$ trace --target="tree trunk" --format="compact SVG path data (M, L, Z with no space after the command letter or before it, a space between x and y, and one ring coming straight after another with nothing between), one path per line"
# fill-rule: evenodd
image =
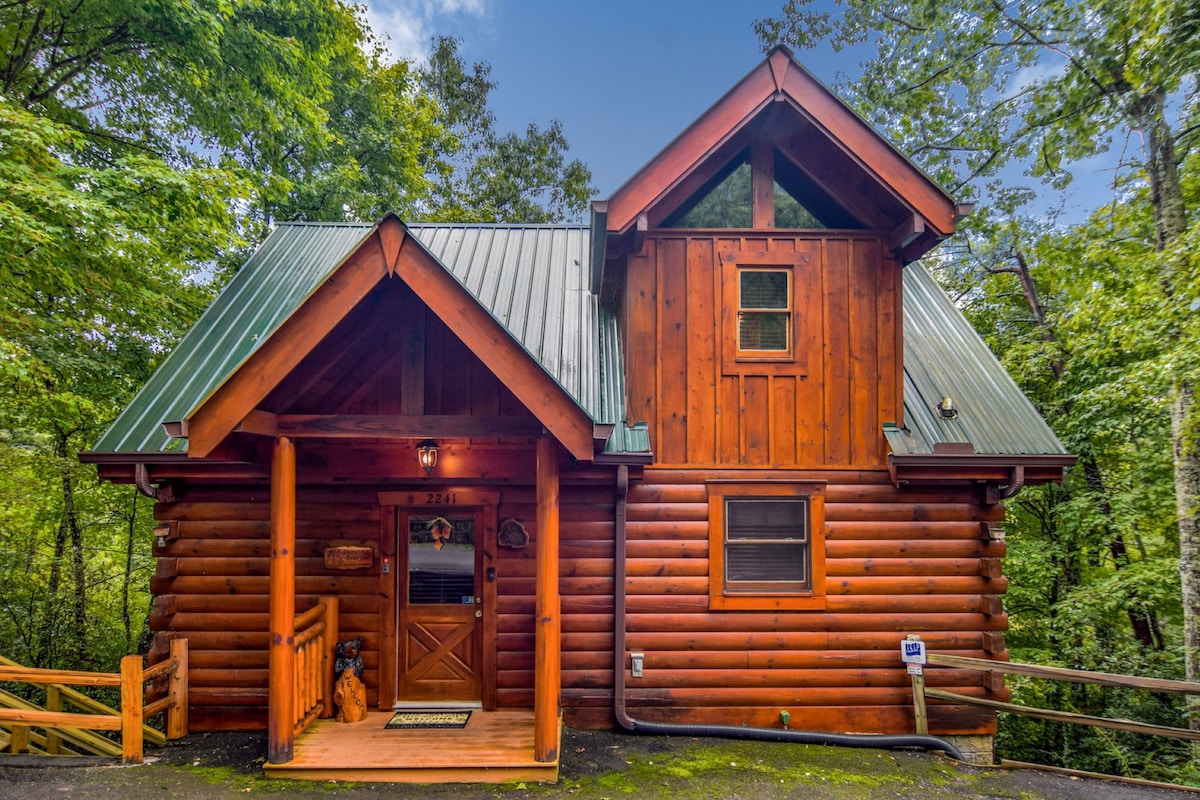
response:
M1176 385L1171 407L1172 437L1174 452L1174 473L1180 544L1180 570L1184 620L1184 641L1186 678L1190 681L1200 680L1200 519L1197 514L1197 505L1200 501L1200 455L1196 442L1190 441L1187 432L1187 422L1194 411L1194 388L1189 384ZM1190 728L1200 731L1200 698L1189 696Z
M82 530L76 507L72 469L68 461L70 450L67 435L61 435L56 450L62 465L62 477L63 507L58 538L61 543L65 538L69 540L71 551L72 579L74 584L71 605L71 629L66 643L71 655L72 668L78 668L88 650L87 623L87 596L86 569ZM56 556L61 558L62 554L56 546Z
M1180 545L1180 572L1184 622L1185 669L1188 681L1200 680L1200 519L1197 514L1200 497L1200 442L1195 441L1193 420L1195 396L1195 386L1191 375L1176 373L1171 400L1171 420L1175 487ZM1147 157L1146 169L1154 215L1160 284L1169 301L1176 298L1181 265L1173 246L1187 232L1187 209L1179 178L1175 139L1166 119L1164 93L1160 92L1141 99L1132 109L1137 124L1144 134ZM1189 697L1189 725L1194 730L1200 730L1200 698ZM1175 333L1181 327L1176 319L1171 322ZM1168 309L1177 305L1168 301Z

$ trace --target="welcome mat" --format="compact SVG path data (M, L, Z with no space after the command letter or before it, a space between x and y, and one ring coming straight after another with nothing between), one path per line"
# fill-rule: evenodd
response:
M385 729L455 728L465 728L472 712L468 711L402 711L396 712L389 722L385 725Z

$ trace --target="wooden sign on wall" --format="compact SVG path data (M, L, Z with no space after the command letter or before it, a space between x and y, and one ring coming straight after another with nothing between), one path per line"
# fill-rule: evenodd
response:
M374 549L369 546L347 545L328 547L324 553L324 563L326 568L338 570L345 570L366 569L372 567L374 563Z

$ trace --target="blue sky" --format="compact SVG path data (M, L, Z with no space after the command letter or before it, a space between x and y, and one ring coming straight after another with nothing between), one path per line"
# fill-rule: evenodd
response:
M611 194L764 58L751 26L756 19L779 14L785 0L606 0L602 2L571 0L366 0L367 16L373 30L388 37L391 53L398 58L423 59L435 34L460 37L465 59L491 63L493 80L498 84L492 103L501 130L523 130L529 122L561 121L573 155L591 167L597 199ZM1093 161L1094 171L1078 170L1061 221L1076 221L1111 194L1112 157ZM797 52L798 59L825 84L834 85L841 75L856 75L861 54L826 50ZM1038 208L1058 207L1065 198L1043 187Z
M502 130L522 130L531 121L543 124L554 118L561 120L573 154L591 168L598 198L608 196L764 58L751 26L756 18L778 14L784 0L660 0L585 2L574 0L370 0L368 17L375 31L389 34L391 51L398 57L419 58L427 52L430 36L450 34L461 38L466 59L489 61L497 87L492 103ZM841 66L831 57L800 53L804 66L830 84L839 68L851 72L856 64L847 58Z

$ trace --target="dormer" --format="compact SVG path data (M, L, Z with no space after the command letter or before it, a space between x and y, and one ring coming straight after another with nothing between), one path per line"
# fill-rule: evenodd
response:
M737 208L716 227L761 230L789 228L867 230L879 232L899 264L910 263L953 232L961 210L948 195L804 68L785 47L775 47L765 60L605 201L594 204L593 225L597 247L592 287L599 291L610 263L636 251L648 230L677 227L707 227L713 216L701 214L724 192L730 192L726 204Z
M802 67L785 48L775 48L763 62L593 212L593 288L621 319L626 355L628 420L648 422L652 449L663 464L785 468L830 467L880 468L886 461L885 425L903 425L902 267L954 232L959 210L952 199Z

